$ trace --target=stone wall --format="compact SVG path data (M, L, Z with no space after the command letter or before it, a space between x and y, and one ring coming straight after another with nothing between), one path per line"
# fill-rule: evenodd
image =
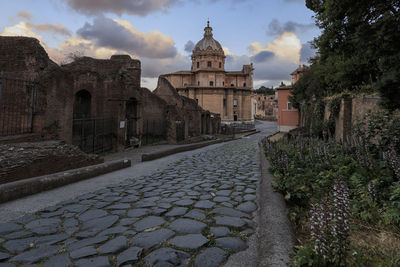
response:
M60 66L51 61L39 41L33 38L19 37L0 37L0 71L9 77L17 77L30 80L34 78L43 94L43 101L35 108L33 133L45 140L57 139L64 140L70 144L80 144L79 131L74 130L74 123L87 118L112 117L112 145L115 150L121 150L130 145L133 140L140 140L145 137L147 142L167 140L171 143L176 143L181 131L184 139L206 133L210 133L212 126L210 113L201 121L205 111L197 104L195 100L180 96L167 80L161 79L160 87L164 90L159 96L140 86L141 76L141 64L139 60L132 59L127 55L114 55L109 60L81 57L68 64ZM215 116L215 126L220 120L219 116ZM177 125L182 127L177 130Z
M376 96L345 96L341 101L340 110L339 114L336 119L335 136L336 140L344 141L347 137L351 135L351 129L354 124L363 119L366 114L370 111L376 112L380 109L379 104L380 97ZM327 117L327 115L324 116Z
M15 78L29 80L36 79L40 72L50 67L57 64L50 60L46 52L37 39L26 37L6 37L0 36L0 69L4 74L6 76L10 78Z
M44 142L11 144L0 146L0 184L11 182L24 179L68 170L101 163L104 162L98 156L92 155L88 155L82 152L76 147L61 142L51 141Z
M375 112L381 108L379 106L380 96L370 96L343 96L340 101L339 111L337 115L331 114L330 105L331 100L326 100L324 110L323 108L321 117L320 119L318 113L319 108L317 106L307 105L301 105L300 127L308 128L309 131L315 125L323 123L328 124L331 119L333 119L334 131L334 136L336 140L343 141L351 135L352 127L353 125L363 119L366 114L370 111Z
M160 76L159 78L157 88L153 91L156 95L165 100L168 104L168 141L173 142L179 139L177 135L179 135L180 128L184 126L184 139L191 138L205 134L216 134L220 132L221 117L217 114L213 114L201 108L194 99L180 95L167 78Z

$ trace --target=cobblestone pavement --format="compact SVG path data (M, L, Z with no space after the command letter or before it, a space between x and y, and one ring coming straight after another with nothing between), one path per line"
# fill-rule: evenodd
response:
M227 260L229 255L247 248L246 238L254 233L255 225L252 214L256 209L256 192L259 173L256 152L259 135L228 143L220 147L190 156L169 165L166 169L135 180L127 180L120 184L105 188L70 201L66 201L33 214L22 217L13 222L0 224L0 266L97 266L218 266Z

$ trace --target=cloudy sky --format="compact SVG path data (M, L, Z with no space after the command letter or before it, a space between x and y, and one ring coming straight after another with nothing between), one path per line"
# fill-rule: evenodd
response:
M214 38L219 41L225 50L227 70L241 70L243 64L255 63L255 89L262 85L277 86L281 81L290 82L290 73L300 64L307 63L308 59L315 53L308 43L320 33L312 18L313 13L305 7L305 0L42 0L38 1L26 0L4 1L0 13L0 36L30 36L39 39L52 60L60 64L67 62L71 54L90 56L98 58L108 58L114 54L128 54L142 61L142 86L154 89L159 75L180 70L190 70L190 55L194 46L203 36L203 31L208 18L213 29Z

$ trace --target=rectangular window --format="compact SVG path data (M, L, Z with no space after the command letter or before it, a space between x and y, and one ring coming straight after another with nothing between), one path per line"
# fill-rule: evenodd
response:
M219 66L219 68L222 68L222 63L220 61Z
M223 99L223 107L226 107L227 103L226 99Z
M200 62L197 62L197 68L200 68Z
M208 67L211 67L212 65L211 61L208 61L207 64Z
M290 102L287 103L287 108L288 110L292 110L293 108L292 103Z
M198 105L199 101L198 98L196 98L196 102Z
M244 82L243 87L246 87L246 83L245 84Z
M209 85L210 83L210 86L214 86L214 85L213 81L210 81Z
M234 99L233 102L233 107L237 107L238 106L238 102L237 99Z

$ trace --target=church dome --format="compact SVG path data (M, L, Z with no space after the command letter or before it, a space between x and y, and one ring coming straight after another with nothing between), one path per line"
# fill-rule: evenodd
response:
M212 29L209 25L209 22L207 22L207 27L203 30L205 31L203 39L200 40L196 45L193 50L193 55L211 54L215 54L224 56L224 52L220 43L213 38Z

